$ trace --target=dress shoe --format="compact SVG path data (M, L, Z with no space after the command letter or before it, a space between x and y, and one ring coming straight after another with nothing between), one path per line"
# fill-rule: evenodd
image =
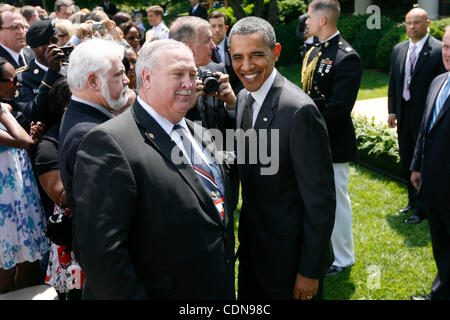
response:
M411 296L411 300L422 301L426 301L431 300L431 293L428 293L428 294L420 296Z
M409 206L402 208L398 210L398 213L404 213L414 209L411 205L407 205Z
M335 275L341 273L344 269L344 267L343 267L332 265L327 271L325 275L326 277Z
M423 218L419 216L412 214L414 215L412 215L404 220L404 223L409 224L419 224L423 219Z

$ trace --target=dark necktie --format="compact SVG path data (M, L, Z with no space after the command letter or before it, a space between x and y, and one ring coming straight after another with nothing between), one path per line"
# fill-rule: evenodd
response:
M254 99L251 94L252 93L248 93L244 106L242 118L241 128L245 131L252 128L253 126L253 115L252 106L255 100Z
M19 67L21 67L25 66L25 63L23 58L21 54L19 54L19 59L18 57L19 62L18 63Z
M216 48L212 50L212 60L216 63L221 63L222 61L221 62L221 57L219 52L219 48L217 46Z
M204 187L206 191L212 200L218 212L221 219L224 220L224 191L220 189L222 185L217 182L215 176L219 176L220 180L220 172L216 165L212 164L217 175L214 175L213 169L207 164L199 154L196 154L190 140L187 136L186 131L181 125L177 124L172 128L180 135L184 148L186 152L185 155L190 161L193 169L199 179Z

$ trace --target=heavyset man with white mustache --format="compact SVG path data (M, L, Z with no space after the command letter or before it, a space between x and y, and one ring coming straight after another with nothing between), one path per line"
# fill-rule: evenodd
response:
M191 50L181 42L167 39L150 42L142 48L136 64L137 84L139 95L134 105L119 116L96 127L86 135L79 148L73 181L76 209L74 217L76 234L79 243L80 263L86 274L87 285L95 298L101 299L234 299L234 249L233 216L228 206L227 197L228 181L222 166L203 150L204 145L212 146L209 135L202 136L201 127L184 118L195 97L197 70ZM219 186L214 192L208 188L203 178L209 170L209 179ZM198 169L197 156L202 159L202 171ZM188 157L192 150L195 157Z

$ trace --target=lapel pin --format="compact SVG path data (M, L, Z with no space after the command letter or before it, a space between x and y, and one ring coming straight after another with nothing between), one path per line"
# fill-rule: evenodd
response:
M153 133L147 133L147 135L150 139L154 140L152 139L155 139L155 137Z
M36 76L39 72L39 71L40 70L36 69L33 71Z

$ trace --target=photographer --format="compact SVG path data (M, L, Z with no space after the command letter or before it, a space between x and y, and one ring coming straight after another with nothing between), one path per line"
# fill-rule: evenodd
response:
M17 69L17 77L22 86L18 87L14 98L15 108L22 112L26 123L33 121L41 121L47 129L55 123L55 118L50 111L48 107L48 93L54 82L63 76L60 74L61 68L61 64L64 60L64 53L57 46L58 39L55 32L54 20L41 20L34 23L29 29L26 35L26 41L35 54L35 58L31 60L29 64L21 68Z

